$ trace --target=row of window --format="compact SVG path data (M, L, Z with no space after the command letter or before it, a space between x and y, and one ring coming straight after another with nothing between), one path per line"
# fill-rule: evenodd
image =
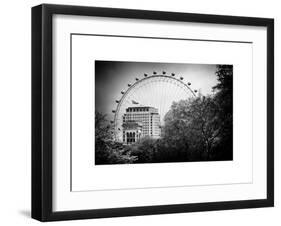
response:
M133 139L129 138L128 137L127 142L128 144L133 143L135 143L135 139L131 138Z
M128 132L126 133L127 137L132 138L130 137L135 137L135 132Z
M130 108L126 109L126 112L138 112L149 111L149 108Z
M130 114L132 113L126 113L128 114L124 114L124 116L132 116L141 117L139 116L145 117L149 117L149 116L157 118L161 116L158 114L143 113L134 113Z
M123 121L133 120L131 119L139 121L140 120L141 121L145 121L143 122L147 121L145 122L149 121L149 118L137 117L128 116L124 118L123 117ZM153 119L150 119L150 121L153 121ZM160 120L155 119L158 121Z

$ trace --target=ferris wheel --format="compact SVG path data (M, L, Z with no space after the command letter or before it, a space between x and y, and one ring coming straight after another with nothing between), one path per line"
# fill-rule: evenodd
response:
M164 71L160 73L154 72L150 75L146 74L143 74L142 78L135 78L135 82L127 84L128 89L120 91L120 99L115 100L116 104L116 109L112 110L113 115L111 123L113 124L113 133L115 141L121 141L122 139L123 128L122 127L123 121L123 117L126 112L126 108L138 106L153 107L157 109L159 113L161 123L163 123L164 118L166 114L169 110L173 102L187 99L196 96L197 90L193 90L191 87L191 83L184 81L184 78L176 76L175 73L168 74Z

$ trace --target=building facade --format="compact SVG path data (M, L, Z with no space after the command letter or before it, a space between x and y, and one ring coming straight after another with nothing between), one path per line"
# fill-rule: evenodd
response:
M126 109L126 113L123 116L123 125L122 123L123 131L123 143L126 144L131 144L136 142L143 137L147 137L146 136L157 139L160 138L161 134L160 120L160 116L158 112L158 109L151 107L141 106L137 106L139 107L130 107Z

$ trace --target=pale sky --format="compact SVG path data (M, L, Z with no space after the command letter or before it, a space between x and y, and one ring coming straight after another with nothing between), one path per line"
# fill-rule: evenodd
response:
M128 89L128 83L134 83L136 78L143 78L145 73L149 75L152 75L154 71L160 74L165 71L167 75L174 73L176 78L183 77L185 83L190 82L192 90L196 89L199 90L203 95L212 94L212 87L217 84L217 76L215 75L216 65L200 64L187 64L165 63L132 62L108 61L95 61L95 110L106 114L110 116L112 115L112 110L116 108L116 104L115 100L119 100L122 96L121 91ZM170 90L169 95L173 95L174 92ZM164 88L162 92L168 92Z

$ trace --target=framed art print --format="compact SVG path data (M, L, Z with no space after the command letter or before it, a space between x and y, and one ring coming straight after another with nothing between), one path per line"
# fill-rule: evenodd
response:
M32 8L32 217L41 221L127 216L274 206L274 201L274 54L274 19L210 15L152 11L43 4Z

